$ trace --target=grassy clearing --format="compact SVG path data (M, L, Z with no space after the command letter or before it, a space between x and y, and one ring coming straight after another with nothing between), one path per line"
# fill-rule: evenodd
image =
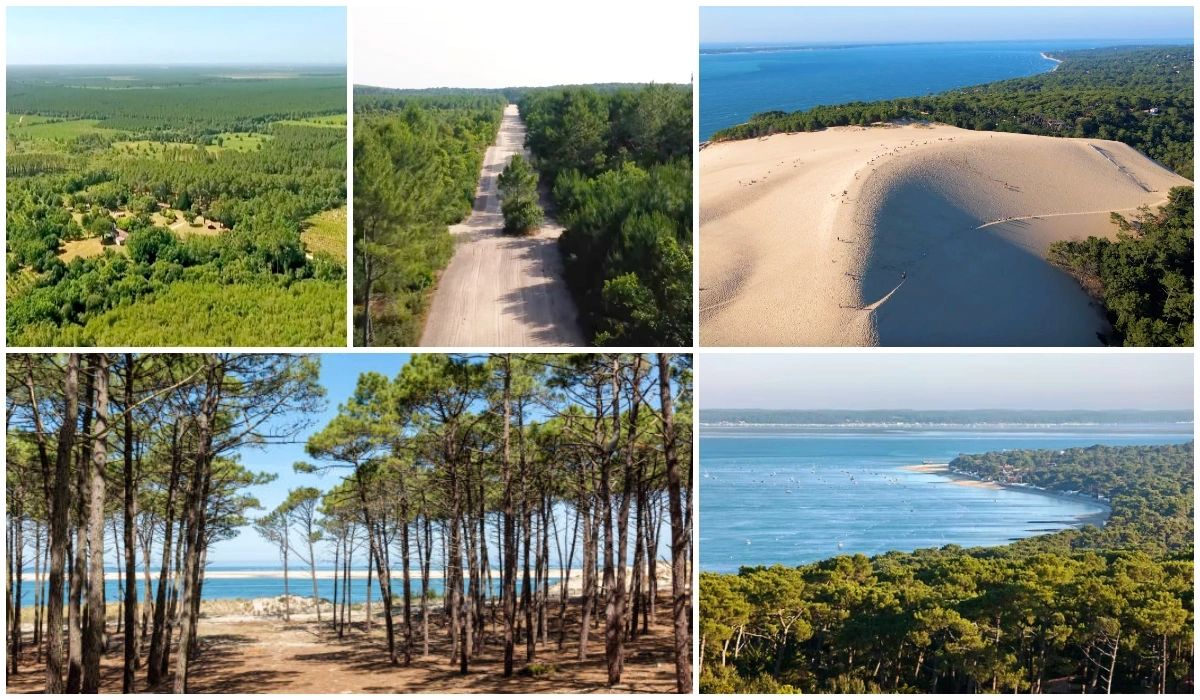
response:
M337 209L324 211L306 219L305 227L301 234L302 241L310 252L324 252L343 262L346 260L347 210L344 206Z
M99 121L94 119L85 119L50 122L43 120L32 123L29 122L30 117L26 115L26 121L18 126L13 125L12 115L9 114L8 125L10 136L40 140L69 141L85 134L103 130L98 125Z
M316 116L293 120L280 120L273 124L307 126L314 126L334 128L345 128L347 122L347 118L345 114L330 115Z
M208 220L200 220L198 216L196 219L179 218L168 226L174 232L181 235L191 235L214 236L219 235L228 230L221 223ZM199 219L200 223L196 223Z
M113 141L112 147L118 154L142 157L149 156L163 157L183 149L193 150L200 147L194 143L161 142L149 140ZM226 151L248 152L258 150L272 137L266 134L243 132L224 132L213 137L213 143L205 147L208 152L216 154Z
M244 152L257 150L261 148L264 143L272 137L268 135L259 133L237 132L225 132L214 137L214 143L208 146L209 152L218 152L224 150L231 150Z
M65 263L69 263L73 259L81 257L86 258L101 256L106 249L114 250L124 253L124 248L119 246L104 246L99 237L93 237L72 241L67 241L62 244L63 251L56 256Z
M6 128L10 129L37 124L44 123L54 118L40 115L16 114L10 113L6 115Z

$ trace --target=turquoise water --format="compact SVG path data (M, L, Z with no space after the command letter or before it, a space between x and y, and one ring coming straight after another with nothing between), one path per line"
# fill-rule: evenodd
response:
M922 430L875 428L702 427L700 443L699 543L701 568L708 571L735 572L740 566L778 563L796 565L848 553L876 554L955 544L967 547L1000 545L1016 539L1074 526L1105 511L1100 504L1033 491L962 486L943 476L901 469L927 461L946 463L957 455L1007 449L1059 449L1099 444L1122 445L1177 443L1192 440L1191 425L1146 428L994 429L950 429Z
M744 122L755 113L773 110L794 111L817 106L925 95L988 82L1031 75L1050 70L1057 64L1040 56L1041 52L1098 46L1097 42L1077 41L904 44L786 48L756 47L739 49L730 45L704 45L700 51L700 140L707 140L718 129Z
M277 568L262 569L266 575L249 578L207 578L201 590L204 600L225 599L250 599L283 595L284 589L282 573ZM307 571L294 570L289 574L288 593L309 598L312 594L312 586ZM352 579L350 587L350 597L353 604L366 601L367 578ZM333 600L333 578L318 579L318 594L322 599ZM121 597L116 580L106 581L106 601L116 603ZM26 579L22 591L23 605L32 606L34 599L34 583ZM432 579L429 584L430 592L440 596L443 589L442 580ZM415 575L410 579L413 596L419 596L421 589L420 577ZM379 601L378 581L371 579L371 599ZM393 584L393 595L402 595L402 579L395 578ZM137 586L138 597L140 603L144 591L139 568L139 578ZM152 595L157 591L157 570L153 573ZM499 594L499 580L493 578L492 593ZM256 567L230 567L239 571L252 570ZM343 593L340 581L338 591L339 601ZM549 584L554 585L558 577L552 577ZM518 576L517 585L520 591L521 580ZM29 566L32 571L32 562L27 562ZM535 582L531 575L531 586Z

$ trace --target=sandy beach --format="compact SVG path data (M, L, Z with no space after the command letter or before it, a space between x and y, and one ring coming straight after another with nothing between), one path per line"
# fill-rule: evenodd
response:
M1087 495L1060 493L1023 485L1013 485L983 480L951 470L949 464L919 464L899 467L904 471L937 474L950 480L956 485L976 488L997 489L1007 489L1033 491L1050 495L1058 498L1076 501L1095 506L1100 506L1101 510L1094 514L1080 517L1079 524L1103 527L1107 521L1111 507Z
M948 478L956 485L978 488L995 489L1003 488L996 482L974 479L951 471L948 464L922 464L902 467L904 471L939 474Z
M846 127L710 145L701 152L700 265L701 341L707 345L887 345L1096 346L1107 325L1100 310L1071 277L1044 261L1048 245L1057 240L1116 235L1110 213L1135 214L1138 207L1163 203L1170 187L1192 184L1123 144L1099 139L1072 139L964 130L942 125Z

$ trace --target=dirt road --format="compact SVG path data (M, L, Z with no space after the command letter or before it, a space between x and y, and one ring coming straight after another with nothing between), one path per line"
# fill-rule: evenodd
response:
M485 346L581 346L585 343L577 321L577 312L562 277L562 266L556 243L563 229L549 217L538 232L522 237L505 235L496 180L513 155L525 152L525 127L514 104L506 108L496 143L487 149L472 212L466 221L450 228L455 240L455 254L439 280L419 345L437 347Z

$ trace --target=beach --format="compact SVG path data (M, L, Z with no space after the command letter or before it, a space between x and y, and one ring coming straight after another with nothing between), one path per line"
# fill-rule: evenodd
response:
M722 346L779 345L903 345L1064 346L1099 345L1107 324L1100 309L1072 277L1044 261L1050 243L1116 234L1111 212L1134 215L1140 207L1161 205L1171 187L1192 184L1123 144L1099 139L1072 139L958 129L943 125L911 124L844 128L711 144L700 153L700 336L703 344Z

